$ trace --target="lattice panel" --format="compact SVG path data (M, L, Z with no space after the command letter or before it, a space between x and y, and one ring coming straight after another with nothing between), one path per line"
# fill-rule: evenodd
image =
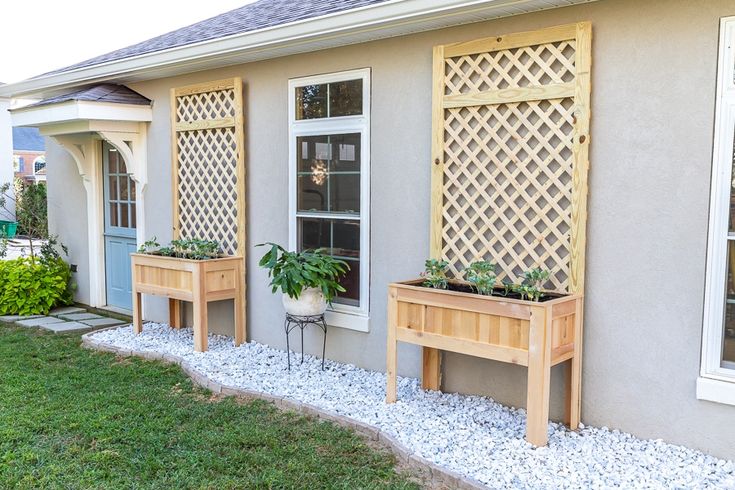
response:
M583 285L586 202L590 44L588 23L435 48L434 118L432 224L432 256L449 261L451 275L462 280L462 270L476 260L490 260L498 264L498 279L521 282L525 270L540 267L553 272L545 288L562 292L580 291Z
M448 58L445 61L445 95L455 95L492 90L571 82L575 79L575 40L570 40L491 52L478 53Z
M174 128L174 142L175 170L174 181L175 235L179 237L207 239L219 241L227 255L243 255L245 243L243 130L242 123L242 92L240 79L231 79L172 90L172 121Z

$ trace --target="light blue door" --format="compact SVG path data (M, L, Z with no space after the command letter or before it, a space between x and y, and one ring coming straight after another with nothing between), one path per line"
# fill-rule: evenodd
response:
M132 310L132 278L130 264L130 254L136 250L136 194L134 181L129 176L124 160L117 150L107 143L103 143L103 163L105 227L106 295L108 305Z

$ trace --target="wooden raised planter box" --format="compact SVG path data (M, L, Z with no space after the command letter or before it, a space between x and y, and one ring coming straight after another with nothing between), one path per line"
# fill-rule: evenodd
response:
M181 327L180 301L189 301L193 303L194 350L200 352L207 351L208 320L207 322L208 302L230 299L234 299L235 345L239 345L245 341L245 321L243 276L244 258L233 256L214 259L202 260L185 259L148 254L131 253L133 281L133 308L134 330L136 334L142 332L142 321L141 298L142 294L150 294L169 298L169 324L176 329Z
M538 447L547 444L550 379L550 367L571 359L570 379L568 383L566 421L572 429L577 429L580 419L580 396L583 295L571 294L538 302L421 287L422 280L389 284L387 367L387 403L396 402L397 341L423 346L423 366L422 385L425 389L440 390L440 349L524 366L528 368L526 440Z

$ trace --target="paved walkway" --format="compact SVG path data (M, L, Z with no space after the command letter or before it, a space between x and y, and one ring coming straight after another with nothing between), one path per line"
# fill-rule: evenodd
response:
M89 312L83 308L79 307L63 307L52 310L47 316L36 315L32 316L0 316L0 322L7 322L26 327L37 327L57 333L80 332L99 328L126 324L130 322L115 318Z

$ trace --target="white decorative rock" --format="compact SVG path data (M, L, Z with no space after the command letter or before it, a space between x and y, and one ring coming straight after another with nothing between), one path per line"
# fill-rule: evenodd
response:
M327 360L322 372L320 358L306 355L303 364L293 363L289 373L285 352L252 342L236 347L230 337L209 335L209 351L203 353L193 352L193 333L191 329L172 329L163 324L147 323L141 334L135 335L130 326L96 332L85 337L92 345L136 353L153 352L181 358L186 370L207 378L207 384L226 392L231 387L270 395L277 403L310 405L379 429L379 438L398 443L407 450L405 460L414 455L457 474L475 479L495 489L578 489L582 488L671 489L696 488L735 489L735 464L694 450L656 440L642 440L618 430L581 426L577 433L558 423L549 424L549 447L535 449L524 441L526 411L501 405L486 397L422 391L417 379L398 377L398 402L385 404L386 375Z
M317 288L307 288L302 291L300 296L296 299L290 297L284 293L282 297L282 303L287 313L298 316L308 316L321 315L326 311L327 303L325 298L321 290Z

